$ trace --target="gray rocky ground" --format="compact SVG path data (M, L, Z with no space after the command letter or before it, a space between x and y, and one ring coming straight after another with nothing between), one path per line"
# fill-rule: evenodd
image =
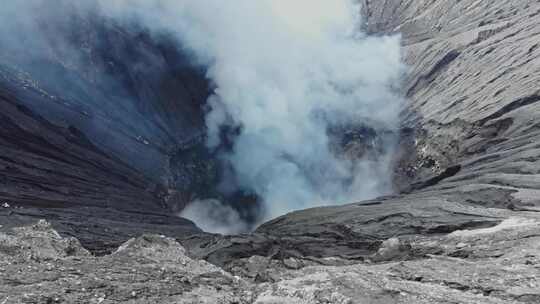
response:
M531 0L494 1L460 0L405 0L401 1L363 0L366 30L373 33L401 33L409 72L403 86L409 103L403 114L402 149L396 172L396 183L400 188L396 195L348 205L317 208L295 212L266 223L250 235L222 236L201 233L191 222L169 217L152 182L137 174L137 168L120 163L98 151L106 145L90 148L80 133L47 125L43 119L20 107L19 100L0 90L0 107L14 119L3 121L2 148L1 169L6 180L0 195L8 204L0 209L0 304L23 303L428 303L540 303L540 127L540 2ZM76 166L79 193L71 193L61 187L70 166ZM88 190L104 183L112 185L105 193L121 203L105 205ZM45 186L39 177L50 171L59 173ZM74 158L81 153L93 161L81 164ZM41 135L26 141L20 139L38 129ZM45 203L33 203L40 195L49 198ZM140 203L135 209L130 203L135 196ZM70 135L80 139L66 142Z
M338 257L319 258L303 257L278 259L260 256L237 260L237 265L228 272L205 261L191 258L186 250L175 240L161 235L145 235L129 240L108 256L95 257L74 238L62 237L44 220L34 225L15 228L0 235L0 303L262 303L538 303L540 296L540 216L535 213L523 213L518 217L512 217L493 227L473 230L459 230L449 234L429 237L391 238L383 242L377 251L360 262ZM493 216L504 216L502 212L494 212Z

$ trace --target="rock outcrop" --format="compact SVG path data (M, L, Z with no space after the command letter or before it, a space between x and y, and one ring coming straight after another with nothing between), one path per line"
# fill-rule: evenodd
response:
M112 254L98 258L92 256L75 238L63 238L44 220L35 225L13 229L9 234L0 233L0 303L104 303L248 303L241 298L251 298L250 290L246 282L225 272L219 268L206 262L194 260L186 256L184 248L173 239L156 235L145 235L130 240L122 245Z
M357 261L336 257L318 259L305 257L276 259L271 257L256 256L236 260L236 266L229 272L207 262L189 257L187 251L172 238L156 235L145 235L129 240L111 254L100 257L92 256L75 238L62 238L46 221L0 233L0 303L241 303L506 303L537 303L540 297L540 216L533 214L509 219L494 227L474 230L459 230L447 235L409 239L392 238L382 243L378 250L370 256L371 260Z

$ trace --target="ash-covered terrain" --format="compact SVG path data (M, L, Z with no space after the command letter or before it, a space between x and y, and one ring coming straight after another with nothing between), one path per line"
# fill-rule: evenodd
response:
M540 195L538 129L540 90L540 2L529 0L501 1L361 0L362 31L375 38L400 33L405 72L400 91L405 101L395 128L364 120L332 125L328 133L333 153L344 159L379 160L396 139L396 149L390 155L392 189L372 192L386 194L369 200L296 211L265 222L249 233L223 235L204 232L193 222L178 216L191 202L217 199L236 215L228 221L247 223L237 231L248 232L265 217L265 193L239 187L226 192L222 180L242 168L226 157L244 130L235 126L220 129L219 149L208 149L208 99L215 91L216 81L209 81L207 69L194 61L189 49L179 48L174 33L153 30L62 3L56 10L42 8L44 21L38 23L44 42L9 32L34 33L36 29L14 17L20 7L8 5L2 20L0 61L0 303L500 303L538 303L540 299ZM310 163L293 155L285 159L302 165Z

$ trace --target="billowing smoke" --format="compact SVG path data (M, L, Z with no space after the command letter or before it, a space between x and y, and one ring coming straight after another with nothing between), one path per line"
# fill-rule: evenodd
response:
M218 86L211 101L212 110L207 117L210 148L220 146L220 127L233 123L242 126L232 151L225 156L236 170L238 185L253 190L264 199L268 217L274 217L293 210L372 197L388 191L388 162L381 159L375 165L369 161L352 161L338 157L331 151L327 132L330 126L345 121L372 121L378 123L396 122L399 100L392 92L391 86L399 74L399 44L397 38L366 38L357 33L358 25L353 15L360 10L345 1L298 1L293 5L278 1L261 1L244 8L251 17L235 16L227 19L217 27L216 41L203 49L214 56L209 76ZM230 25L231 20L239 20Z
M166 32L176 37L180 46L192 55L197 64L206 68L206 75L214 87L213 95L208 99L206 120L208 149L225 164L226 171L219 187L221 192L232 193L239 190L257 195L264 204L264 214L259 221L275 217L291 211L316 206L351 202L374 197L391 192L391 163L395 142L391 136L383 139L384 148L366 153L345 152L336 148L335 130L347 130L348 126L356 126L382 133L396 129L402 100L398 93L402 68L399 36L369 36L361 32L360 5L352 0L209 0L187 1L165 0L96 0L102 14L126 24L141 24L157 32ZM223 233L236 233L248 228L234 209L216 200L196 200L182 214L208 230Z
M335 153L330 144L329 129L338 125L359 122L377 129L394 129L402 100L396 93L402 68L399 37L369 37L360 32L360 7L349 0L297 0L293 1L265 0L256 1L244 0L230 1L208 0L204 1L162 1L151 7L147 6L138 16L175 31L181 40L208 69L207 77L215 84L214 94L208 101L210 109L206 117L209 149L220 149L225 141L233 143L231 148L219 155L234 168L235 176L223 182L229 187L253 191L262 198L266 211L265 218L271 218L293 210L328 204L342 203L374 197L391 191L391 146L375 159L351 159ZM238 130L232 133L225 130Z
M204 200L195 200L182 211L182 216L195 222L202 230L215 233L228 234L236 234L243 233L249 230L250 226L242 219L237 211L230 206L223 203L215 199L208 199Z

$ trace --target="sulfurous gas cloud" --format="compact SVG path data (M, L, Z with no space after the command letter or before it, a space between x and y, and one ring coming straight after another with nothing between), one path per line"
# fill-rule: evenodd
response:
M206 117L208 132L207 146L211 149L218 149L223 143L224 138L234 137L231 149L219 155L230 163L235 173L234 177L223 181L223 187L239 188L254 192L262 198L266 211L265 218L272 218L293 210L329 204L342 203L371 198L391 191L391 147L375 159L347 159L333 153L328 133L330 127L343 123L358 122L377 128L395 128L402 100L396 92L402 71L399 36L371 37L361 33L360 5L348 0L290 0L230 1L209 0L205 1L162 1L131 9L134 16L176 32L181 42L192 51L201 63L208 66L207 76L215 86L214 94L208 101L210 109ZM229 136L222 132L225 126L238 126L238 132ZM125 13L123 5L115 11ZM198 215L196 221L206 218ZM209 209L201 204L201 210Z
M361 32L360 4L351 0L208 0L188 1L166 0L97 0L99 12L124 24L138 23L157 32L165 31L175 36L180 46L192 55L197 64L206 68L206 76L215 90L206 105L207 147L225 163L232 173L224 175L219 189L224 192L242 190L259 196L264 208L263 221L294 210L324 205L344 203L371 198L391 192L391 164L395 142L389 139L385 148L375 157L347 157L335 151L330 130L336 126L360 124L375 130L396 130L402 102L399 92L399 82L403 71L399 36L369 36ZM195 200L182 215L192 219L208 230L224 233L242 231L244 227L232 208L214 200Z

